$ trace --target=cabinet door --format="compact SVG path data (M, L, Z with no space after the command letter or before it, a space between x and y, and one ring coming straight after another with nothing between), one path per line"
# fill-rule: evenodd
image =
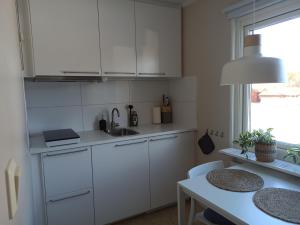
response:
M180 133L182 134L167 135L150 138L149 143L150 167L151 204L151 208L155 208L172 203L176 202L176 198L177 182L181 180L186 179L187 175L187 171L193 166L194 152L194 133L192 132Z
M99 36L98 15L97 0L29 0L30 6L34 59L35 75L61 75L68 76L84 75L88 76L99 75L100 67L100 57Z
M181 10L178 8L173 8L139 2L136 2L136 28L137 62L137 70L139 76L181 76Z
M92 189L84 190L79 192L73 193L54 199L48 200L47 205L47 217L48 225L94 225L94 215L93 202L93 198Z
M44 181L45 183L46 197L55 196L70 192L92 187L92 174L91 155L91 151L89 147L84 148L72 149L63 151L44 153L42 156Z
M101 54L101 65L104 76L136 76L136 61L135 38L135 29L134 6L134 1L130 0L100 0L99 3L100 36Z
M147 211L150 207L149 184L149 171L148 148L147 139L139 139L128 141L94 146L92 150L94 187L95 205L95 216L96 224L100 225L109 223Z

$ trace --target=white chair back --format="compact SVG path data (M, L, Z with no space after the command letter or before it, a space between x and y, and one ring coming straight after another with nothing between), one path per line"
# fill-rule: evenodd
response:
M202 175L206 174L211 171L216 169L220 169L224 168L224 163L221 159L220 161L214 161L207 163L199 165L193 168L188 171L188 178L193 178Z

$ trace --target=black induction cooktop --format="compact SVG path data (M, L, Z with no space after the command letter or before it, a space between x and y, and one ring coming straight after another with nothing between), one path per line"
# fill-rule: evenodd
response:
M43 134L45 141L48 147L56 146L60 145L77 143L80 141L80 137L74 130L70 129L60 129L58 130L54 130L44 131Z

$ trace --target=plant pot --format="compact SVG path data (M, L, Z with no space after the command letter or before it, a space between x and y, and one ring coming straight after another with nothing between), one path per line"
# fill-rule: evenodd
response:
M256 144L255 145L255 153L257 161L264 162L272 162L274 161L276 157L277 149L276 144L268 144L258 143Z

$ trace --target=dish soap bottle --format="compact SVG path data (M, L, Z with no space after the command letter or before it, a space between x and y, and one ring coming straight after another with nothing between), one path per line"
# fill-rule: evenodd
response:
M104 113L102 113L102 118L99 122L99 129L105 132L107 131L107 122L106 117Z

